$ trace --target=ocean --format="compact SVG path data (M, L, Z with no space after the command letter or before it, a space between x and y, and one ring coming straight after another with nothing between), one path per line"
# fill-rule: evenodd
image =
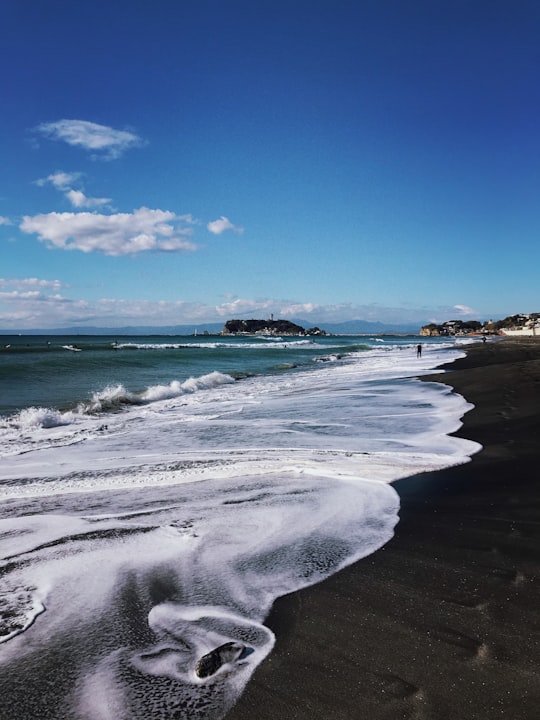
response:
M391 539L399 516L399 498L391 483L400 477L467 462L479 445L450 436L471 406L443 382L421 382L417 377L461 356L466 339L350 336L294 337L2 336L0 340L0 720L82 720L219 720L234 705L257 665L271 652L275 638L264 622L275 599L321 580L376 551Z

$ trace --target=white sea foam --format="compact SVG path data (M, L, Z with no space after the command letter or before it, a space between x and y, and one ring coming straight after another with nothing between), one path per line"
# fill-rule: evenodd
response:
M273 348L277 350L286 348L306 346L325 347L310 339L293 339L284 341L283 338L262 336L257 336L256 340L268 340L266 344L258 342L241 342L212 341L181 343L119 343L114 346L117 349L146 350L158 350L158 351L179 349L194 349L192 348L214 350L220 348L237 350L242 353L248 350L266 350L269 348Z
M25 430L37 428L43 428L47 429L64 425L69 424L70 420L67 416L59 411L52 409L40 407L30 407L22 410L11 418L6 424L18 430Z
M167 385L158 385L150 387L140 395L142 401L151 402L179 397L186 394L194 393L200 390L205 390L215 388L235 382L234 378L228 375L215 371L206 375L196 378L189 378L183 382L173 381Z
M24 541L19 553L8 555L11 569L3 581L6 589L35 588L34 595L10 600L10 608L17 602L19 615L38 595L47 609L27 631L28 642L19 634L0 648L0 685L3 669L17 668L17 682L32 688L31 676L35 655L51 682L64 685L55 656L55 638L62 639L63 651L70 656L70 676L77 679L70 692L73 704L70 715L103 719L104 706L91 698L98 686L116 709L116 717L167 719L175 707L175 717L218 719L239 694L256 665L268 654L274 642L272 634L262 623L275 597L323 579L345 565L374 551L390 538L397 518L398 498L389 485L350 479L339 480L289 471L204 482L196 494L191 486L178 486L164 493L127 491L109 497L107 507L130 505L131 513L103 519L84 511L95 503L88 496L77 499L80 516L63 525L56 516L24 517L18 527L8 520L0 522L0 531L9 539L10 553L17 544L13 531ZM245 645L251 653L204 680L194 674L199 658L230 641ZM12 715L23 717L26 698L11 684L8 694ZM114 635L107 629L114 620Z
M111 385L93 393L89 401L80 402L74 411L60 411L55 409L39 407L26 408L5 419L0 419L0 456L8 454L24 452L35 447L36 442L42 447L47 447L51 444L64 444L61 437L48 434L29 435L28 431L39 429L47 430L64 426L77 425L76 432L84 426L92 434L96 431L105 429L102 423L91 425L82 423L85 415L97 415L118 410L129 405L144 405L205 391L236 382L231 376L223 373L212 372L200 377L191 377L182 382L174 380L168 384L151 386L140 393L130 392L121 384ZM73 428L69 428L63 437L67 444L73 436ZM25 436L21 438L20 431L25 431Z
M231 376L215 371L197 378L191 377L183 381L174 380L166 385L159 385L151 386L141 393L130 392L121 384L109 386L98 392L94 393L89 403L79 403L78 412L95 414L117 408L122 405L131 405L151 403L161 400L179 397L186 394L191 394L200 390L204 390L235 382Z
M45 607L39 599L39 591L36 587L13 586L7 581L0 591L0 643L4 643L27 630L41 613L45 612Z
M413 378L449 358L441 349L428 349L421 358L383 343L374 351L317 365L316 369L235 381L216 372L186 382L152 386L108 415L74 414L71 425L46 428L41 425L28 426L16 440L14 426L0 428L0 438L7 446L0 468L0 592L7 610L0 618L8 641L0 644L0 687L12 717L42 716L86 720L155 719L218 720L237 699L257 664L270 652L275 638L263 623L275 598L316 582L378 549L391 538L400 502L390 482L406 475L465 462L479 446L451 436L469 405L445 385L421 382ZM194 672L199 660L230 641L247 652L229 655L215 672L202 679ZM91 400L112 405L129 392L115 385ZM55 694L43 693L33 674L38 666ZM19 618L16 634L8 626L9 616ZM58 662L58 657L69 657L69 673Z
M134 402L138 399L135 394L130 392L121 384L107 386L101 390L93 393L89 403L80 403L77 410L82 413L97 413L109 410L123 404L129 404Z

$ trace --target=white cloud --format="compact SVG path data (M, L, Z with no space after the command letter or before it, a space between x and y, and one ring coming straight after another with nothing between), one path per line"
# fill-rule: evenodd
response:
M395 325L417 325L418 329L424 324L431 321L439 323L454 318L456 314L456 306L424 307L415 308L393 307L384 306L376 303L363 305L357 305L350 303L340 303L324 305L311 302L302 302L272 298L250 299L227 295L227 301L216 307L215 310L219 317L235 318L268 317L272 314L277 318L304 320L324 327L325 323L341 322L359 320ZM482 320L482 314L462 305L475 319Z
M66 197L71 203L73 207L80 208L84 207L89 208L105 205L111 202L111 198L94 198L86 196L82 191L71 189L65 193Z
M20 329L65 327L73 325L90 325L112 328L130 325L144 325L157 326L212 322L223 322L228 319L257 317L268 318L272 314L277 318L303 319L310 325L318 325L324 329L326 323L360 319L391 324L409 324L420 328L431 315L436 323L451 319L455 311L455 307L406 309L387 307L375 304L362 306L345 303L333 305L321 305L277 299L231 298L217 307L198 302L105 298L95 300L73 299L60 294L61 282L27 278L0 281L0 329Z
M275 301L267 299L246 299L238 298L236 299L216 306L215 310L219 317L223 317L236 318L245 316L246 314L259 313L264 313L265 317L269 312L274 310Z
M88 306L87 301L75 301L68 299L57 293L49 294L40 290L30 290L24 291L15 290L8 292L0 292L0 328L20 330L35 328L49 328L69 322L71 316L84 311Z
M62 119L58 121L40 124L36 129L44 136L54 140L61 140L72 146L76 146L99 153L105 159L116 159L125 151L130 148L140 146L144 144L141 138L133 132L125 130L117 130L113 128L84 120L68 119Z
M454 304L454 309L458 311L461 315L465 315L474 316L478 315L477 311L465 305L460 304L456 304L455 306Z
M192 234L190 228L178 227L179 223L189 222L186 216L178 216L172 212L142 207L130 213L103 214L87 212L74 213L70 212L60 213L53 212L34 216L25 216L20 226L21 231L31 234L37 234L40 241L52 247L68 250L79 250L86 253L99 252L112 256L132 254L151 250L172 252L193 251L198 247L184 238Z
M94 326L112 328L133 325L161 326L197 323L222 323L231 318L268 318L273 314L276 319L281 318L304 321L307 326L317 325L324 329L328 323L361 320L391 324L405 324L418 329L431 318L438 323L455 318L455 306L423 308L404 308L388 307L376 304L358 305L347 303L327 305L276 298L244 298L233 295L225 295L223 304L217 305L179 300L104 298L90 300L67 297L59 292L65 287L60 281L28 277L22 278L0 279L0 329L17 331L27 329L78 326Z
M38 291L25 291L13 290L8 292L0 291L0 300L9 300L20 299L26 300L28 299L35 300L39 299L44 296Z
M289 304L284 304L279 311L280 315L285 318L290 317L300 317L310 314L320 309L320 305L312 303L291 303Z
M11 225L12 223L8 218L4 216L0 216L0 225Z
M218 220L212 221L207 224L207 228L210 232L214 234L219 235L228 230L231 230L237 233L242 233L244 228L234 225L226 216L221 216Z
M68 173L60 171L49 175L45 178L42 178L34 182L39 186L43 186L49 183L58 189L62 190L66 190L70 188L74 182L80 178L80 173Z
M34 288L58 290L65 286L60 280L46 280L33 277L34 278L9 278L11 279L0 278L0 288L11 287L19 290L29 288Z
M81 173L67 173L59 171L36 181L37 186L43 186L49 183L58 189L62 191L73 207L80 208L90 208L102 206L111 202L111 198L95 198L87 196L82 190L73 189L73 184L78 182L81 176Z
M38 328L59 328L74 325L90 325L113 328L128 325L152 325L157 326L209 321L210 313L215 322L215 311L202 303L191 303L182 301L136 300L105 298L92 301L82 299L76 300L61 295L37 291L18 291L4 292L0 291L0 328L4 330L20 330Z

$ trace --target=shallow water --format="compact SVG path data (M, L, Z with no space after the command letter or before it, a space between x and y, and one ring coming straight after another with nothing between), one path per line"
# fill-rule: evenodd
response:
M312 346L258 349L264 341L243 340L228 348L204 348L204 360L195 360L200 348L190 348L195 375L171 373L169 349L161 347L124 351L153 358L156 373L146 382L152 363L144 361L142 374L126 373L123 357L108 350L63 351L76 361L87 352L119 357L122 390L112 383L92 390L85 401L78 395L41 407L5 408L0 431L0 674L1 718L75 718L94 720L141 718L221 718L236 700L256 666L271 650L275 639L263 623L275 598L316 582L378 549L391 538L398 518L399 498L389 483L399 477L466 461L479 446L447 435L458 428L468 404L444 385L420 382L413 377L460 354L450 344L432 343L418 362L410 342L363 343L328 338ZM232 641L239 652L215 654L217 671L201 679L195 670L201 658Z

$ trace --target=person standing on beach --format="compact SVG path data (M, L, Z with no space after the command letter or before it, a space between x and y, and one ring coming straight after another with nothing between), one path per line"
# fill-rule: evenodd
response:
M422 346L423 345L419 344L417 346L417 358L420 358L422 354Z

